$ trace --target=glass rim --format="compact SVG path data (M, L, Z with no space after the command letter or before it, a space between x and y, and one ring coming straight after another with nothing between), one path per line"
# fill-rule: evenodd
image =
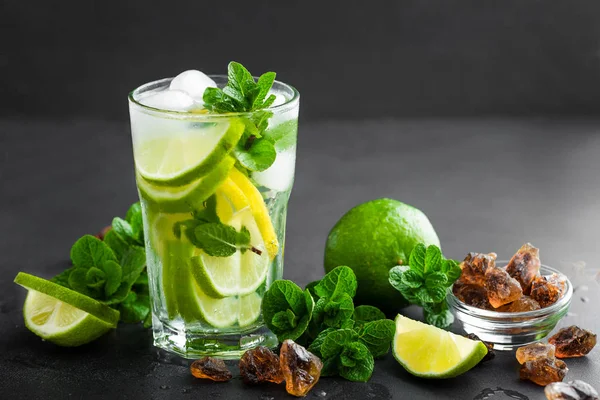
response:
M567 276L560 271L547 265L541 264L540 269L551 273L555 273L565 278L566 291L564 295L555 303L547 307L536 310L521 312L504 312L488 310L483 309L468 305L457 298L452 291L452 287L449 288L447 299L449 307L457 312L465 313L475 317L488 318L500 321L508 321L517 318L521 319L528 318L532 319L552 315L569 306L573 295L573 287L571 282ZM509 260L498 260L497 264L508 264Z
M275 80L274 84L280 85L292 92L292 97L281 104L254 111L235 112L223 113L194 113L186 111L180 111L168 110L145 105L135 98L135 97L141 90L150 86L172 81L175 77L168 77L145 83L130 91L128 95L128 99L130 103L135 105L145 111L155 115L170 116L179 119L192 119L197 120L208 119L212 120L217 119L225 119L233 117L248 117L253 115L259 111L270 111L275 114L284 112L296 106L299 101L300 94L296 88L281 81ZM213 78L227 79L227 75L219 74L212 74L208 77ZM259 78L252 76L255 80Z

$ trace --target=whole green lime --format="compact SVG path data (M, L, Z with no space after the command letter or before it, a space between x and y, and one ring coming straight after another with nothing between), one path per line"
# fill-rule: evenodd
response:
M370 201L359 205L351 209L338 221L329 234L326 245L324 262L326 273L339 265L346 265L353 269L357 277L358 288L354 303L377 306L387 313L395 312L400 308L407 305L407 301L389 283L388 278L389 270L396 265L407 265L411 251L418 243L440 246L438 237L431 223L424 213L411 206L396 200L384 198Z

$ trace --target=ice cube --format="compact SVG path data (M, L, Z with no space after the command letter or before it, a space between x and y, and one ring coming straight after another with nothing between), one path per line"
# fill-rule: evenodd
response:
M293 147L277 154L274 162L267 170L260 172L254 172L252 177L258 184L273 190L280 191L285 191L290 189L293 183L295 162L296 158L296 149L294 145Z
M197 102L202 103L202 99L205 89L209 87L217 87L216 83L210 77L198 70L188 70L179 74L171 81L170 90L179 90L185 92L196 100Z
M179 90L166 90L160 92L154 93L146 97L141 98L140 101L144 105L159 109L174 111L187 111L195 107L194 99L188 94Z

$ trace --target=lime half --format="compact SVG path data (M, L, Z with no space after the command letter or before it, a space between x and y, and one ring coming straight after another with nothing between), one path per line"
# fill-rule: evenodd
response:
M393 354L397 361L410 373L418 377L439 379L456 377L466 372L478 364L487 353L487 349L482 342L471 340L433 326L409 319L399 314L396 318L396 330L393 345Z
M227 223L239 231L244 227L250 232L250 244L257 252L249 250L239 251L228 257L216 257L210 256L200 250L196 250L196 256L191 259L192 274L200 289L213 298L222 298L232 296L243 296L253 292L265 281L270 262L260 231L249 208L246 208L236 213Z
M24 320L27 328L40 337L61 346L75 347L93 341L111 329L116 327L119 319L119 312L91 298L59 285L41 278L24 273L19 273L14 282L29 290L23 309Z
M150 183L159 186L179 186L188 184L212 170L231 150L238 142L244 130L244 124L239 119L232 119L223 122L204 124L202 128L196 129L190 129L182 133L176 133L143 140L139 143L134 144L136 169L143 178Z
M208 174L185 186L173 188L162 186L155 186L144 179L140 174L137 178L138 187L140 194L150 207L168 213L183 213L202 208L204 203L217 189L226 179L235 162L232 157L227 156L223 161Z

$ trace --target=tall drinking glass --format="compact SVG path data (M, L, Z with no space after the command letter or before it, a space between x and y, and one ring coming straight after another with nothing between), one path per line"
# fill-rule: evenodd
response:
M272 90L282 101L266 110L272 112L263 136L275 144L275 160L267 169L257 172L241 167L237 160L245 155L239 146L260 153L262 147L252 143L250 122L262 116L258 112L213 114L201 109L189 112L176 112L144 106L144 97L167 90L172 79L168 78L143 85L129 94L129 104L137 186L142 206L155 346L188 358L209 355L231 358L239 357L245 350L261 345L274 347L278 340L264 325L261 313L262 297L271 283L282 277L287 204L293 182L295 162L299 94L293 87L275 81ZM220 88L228 82L226 76L211 76Z

